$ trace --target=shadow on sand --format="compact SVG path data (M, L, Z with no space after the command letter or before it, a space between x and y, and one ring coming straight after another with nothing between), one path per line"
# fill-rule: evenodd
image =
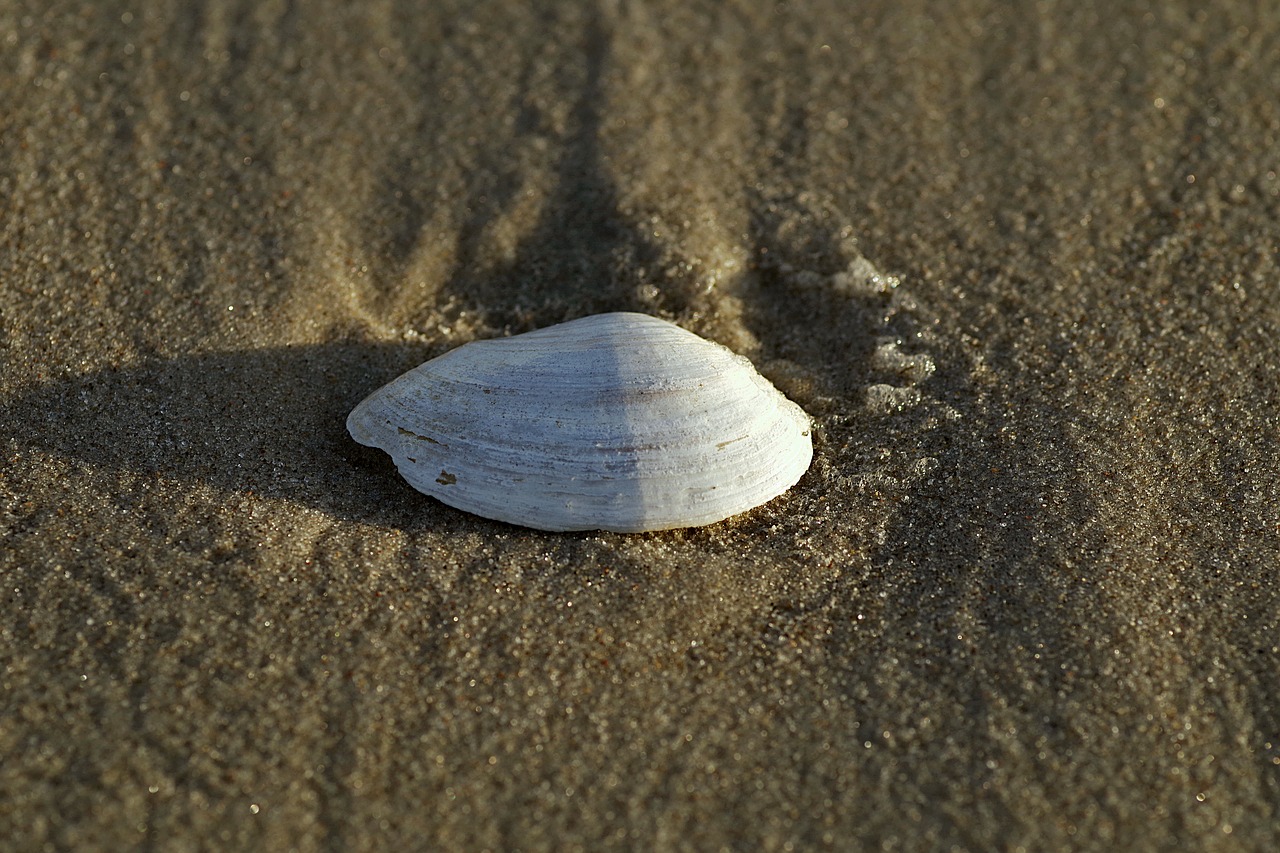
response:
M345 416L358 401L388 380L435 354L414 346L350 342L183 356L106 369L37 386L0 405L0 421L20 446L108 468L203 483L228 492L252 493L300 502L347 520L400 525L425 512L454 514L410 490L397 476L384 454L358 445L346 433Z

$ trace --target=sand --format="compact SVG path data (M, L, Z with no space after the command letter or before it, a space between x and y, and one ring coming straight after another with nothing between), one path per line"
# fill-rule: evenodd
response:
M893 2L28 3L0 1L0 757L0 834L14 850L744 849L1269 850L1280 846L1280 269L1280 21L1261 4ZM712 527L658 534L543 534L463 515L411 491L382 454L353 444L342 423L357 400L409 367L462 343L613 309L658 314L743 353L815 418L815 464L794 490L757 511Z

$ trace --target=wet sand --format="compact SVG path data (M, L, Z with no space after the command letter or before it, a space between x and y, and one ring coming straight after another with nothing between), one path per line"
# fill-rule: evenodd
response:
M0 581L0 834L18 850L733 849L1269 850L1280 846L1280 176L1280 23L1253 4L951 3L806 3L115 4L0 4ZM460 344L614 309L657 314L739 351L815 418L815 464L794 490L752 513L711 527L657 534L543 534L465 515L411 491L384 455L351 442L343 418L365 394L409 367Z

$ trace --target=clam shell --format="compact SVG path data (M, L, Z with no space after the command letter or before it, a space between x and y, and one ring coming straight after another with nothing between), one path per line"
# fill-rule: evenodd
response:
M592 316L512 337L468 343L410 371L369 396L350 413L346 427L357 442L387 451L404 478L415 488L449 505L482 516L542 530L650 531L710 524L751 509L788 490L808 468L812 455L809 417L758 373L747 359L664 320L637 313L611 313Z

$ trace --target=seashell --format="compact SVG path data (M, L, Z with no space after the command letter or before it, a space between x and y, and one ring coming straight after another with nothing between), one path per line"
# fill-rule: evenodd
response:
M751 509L787 491L808 468L812 457L809 417L755 370L747 359L668 322L639 313L611 313L592 316L512 337L471 342L419 366L367 397L348 416L347 427L356 442L385 450L412 487L449 505L485 517L543 530L650 531L710 524Z

